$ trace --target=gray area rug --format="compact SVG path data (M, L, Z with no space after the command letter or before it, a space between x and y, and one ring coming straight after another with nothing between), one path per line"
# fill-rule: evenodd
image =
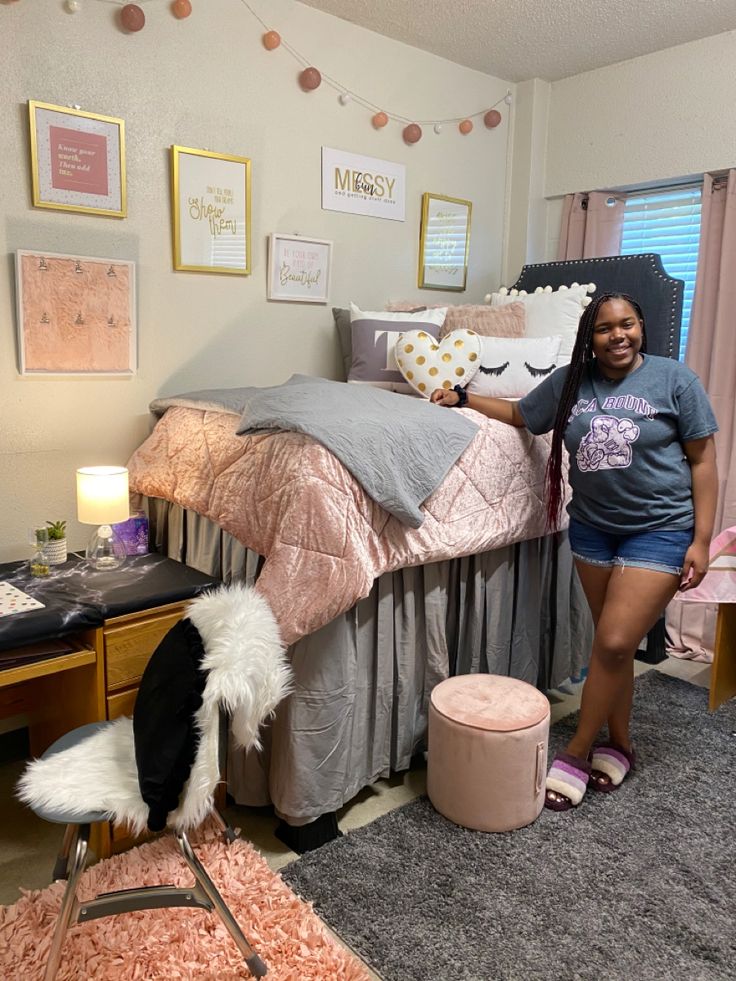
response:
M422 797L303 857L282 870L283 877L298 894L312 902L323 919L387 981L537 981L666 981L723 981L736 978L736 699L710 715L707 710L707 691L653 671L637 679L634 714L639 766L616 794L588 794L578 809L560 815L546 810L532 826L511 833L487 834L459 828L437 814L427 799ZM551 750L565 744L574 727L574 715L552 727Z

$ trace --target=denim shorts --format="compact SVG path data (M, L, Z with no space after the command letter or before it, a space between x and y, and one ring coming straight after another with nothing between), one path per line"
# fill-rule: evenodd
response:
M571 518L569 528L569 538L573 556L582 562L603 567L626 566L648 569L677 575L681 574L686 552L693 540L693 529L663 529L627 535L619 535L602 531Z

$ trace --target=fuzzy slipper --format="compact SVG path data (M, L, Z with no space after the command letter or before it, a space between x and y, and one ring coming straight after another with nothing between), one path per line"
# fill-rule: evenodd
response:
M546 792L551 791L563 798L562 800L555 800L545 793L544 807L557 811L567 811L581 802L588 784L591 771L591 763L564 752L560 752L555 755L546 780Z
M609 793L617 790L635 765L635 752L633 748L628 752L616 744L609 743L597 746L593 750L591 760L591 778L589 782L590 788L598 792ZM609 779L601 781L601 777Z

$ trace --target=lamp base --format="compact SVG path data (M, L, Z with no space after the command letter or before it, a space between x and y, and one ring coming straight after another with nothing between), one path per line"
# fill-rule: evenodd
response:
M110 525L101 525L92 535L87 546L86 553L87 562L98 571L112 570L120 567L126 559L126 551L125 544Z

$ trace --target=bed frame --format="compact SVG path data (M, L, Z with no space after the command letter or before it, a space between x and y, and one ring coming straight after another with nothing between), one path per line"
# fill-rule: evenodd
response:
M512 675L548 690L581 673L589 655L593 624L573 564L566 531L480 554L387 573L375 581L369 597L290 649L299 691L279 707L273 724L264 731L264 752L229 759L228 784L237 801L254 806L268 805L270 798L298 802L300 811L283 806L277 836L296 852L308 851L339 834L335 809L379 777L408 768L426 733L426 706L432 686L448 674L484 672ZM530 292L540 287L594 282L599 290L630 293L644 308L649 353L677 356L684 284L665 275L657 255L645 255L526 265L514 287ZM262 560L205 518L165 501L149 501L152 535L159 551L211 574L257 580ZM320 756L311 752L311 730L321 739L320 699L326 704L339 693L341 700L335 718L334 750ZM648 636L646 660L665 655L663 622ZM335 787L331 802L321 788L324 782Z

